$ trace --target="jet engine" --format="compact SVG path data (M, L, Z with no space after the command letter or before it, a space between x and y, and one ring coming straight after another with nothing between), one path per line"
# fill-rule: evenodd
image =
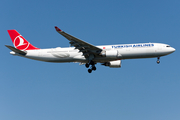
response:
M102 51L101 54L104 58L105 57L116 58L122 55L116 50L109 50L107 51Z
M112 61L103 63L102 65L107 66L109 66L111 68L120 68L121 66L121 60L115 60L117 61Z

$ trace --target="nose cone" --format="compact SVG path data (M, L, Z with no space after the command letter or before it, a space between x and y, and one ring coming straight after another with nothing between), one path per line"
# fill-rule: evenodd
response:
M171 52L174 52L176 49L172 47L171 48Z

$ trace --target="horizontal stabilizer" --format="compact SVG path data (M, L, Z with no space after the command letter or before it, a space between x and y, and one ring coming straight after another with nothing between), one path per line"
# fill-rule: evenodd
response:
M7 45L5 45L5 46L16 53L20 54L21 55L25 55L28 54L24 51L22 51L14 47Z

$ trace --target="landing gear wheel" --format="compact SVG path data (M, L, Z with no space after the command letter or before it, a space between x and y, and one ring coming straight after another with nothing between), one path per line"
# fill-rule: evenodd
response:
M91 72L96 70L95 64L96 64L94 61L90 60L89 63L87 63L85 64L86 68L89 68L90 65L91 67L92 68L88 69L88 71L90 74Z
M88 69L88 72L91 73L92 71L92 69Z
M96 68L95 65L94 67L93 65L92 70L94 70L95 72Z
M159 60L160 58L159 56L157 59L157 64L161 63L160 62Z
M86 68L89 68L89 64L87 63L85 64Z
M157 63L158 64L161 62L158 60Z

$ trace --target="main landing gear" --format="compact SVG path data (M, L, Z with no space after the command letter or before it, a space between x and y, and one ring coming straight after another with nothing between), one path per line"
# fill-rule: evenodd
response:
M88 71L90 73L94 70L95 71L96 70L95 63L92 61L89 62L91 63L87 63L85 64L86 68L89 68ZM91 65L91 68L88 67Z
M161 58L159 57L157 57L157 64L161 63L160 62L159 59Z

